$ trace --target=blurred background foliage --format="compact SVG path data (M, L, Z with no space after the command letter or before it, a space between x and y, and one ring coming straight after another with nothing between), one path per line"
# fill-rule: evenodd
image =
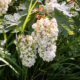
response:
M19 32L27 15L28 9L30 2L30 0L13 0L13 1L10 5L6 15L8 15L12 18L5 18L5 15L1 17L0 18L0 24L4 26L4 33L1 28L0 33L0 40L3 40L5 35L7 37L7 41L4 47L6 49L11 53L11 56L5 56L3 59L7 61L9 64L8 66L6 62L5 64L7 65L2 66L4 63L4 61L1 61L0 63L0 80L80 80L80 13L78 10L78 15L71 18L66 16L62 13L55 9L55 13L56 13L55 17L56 17L58 23L59 33L58 39L57 42L57 48L56 57L53 61L49 63L41 61L43 60L39 58L38 58L36 63L33 67L29 68L22 66L21 61L19 57L19 52L16 51L16 45L14 43L14 39L16 38L15 30L17 30L17 32L16 33L19 34ZM32 30L31 26L37 19L33 16L36 14L31 14L30 19L27 25L26 24L25 34L31 34ZM77 4L75 5L80 7L80 0L70 0L72 5L72 2L74 2ZM66 1L68 3L69 0L58 0L59 3L63 1ZM38 4L34 7L38 7L40 4L41 3L36 3ZM11 68L13 67L18 73L14 73L16 72ZM23 4L24 5L23 9L22 7L23 6L19 4ZM10 65L12 66L10 69ZM6 34L5 32L6 30ZM44 1L43 2L44 4Z

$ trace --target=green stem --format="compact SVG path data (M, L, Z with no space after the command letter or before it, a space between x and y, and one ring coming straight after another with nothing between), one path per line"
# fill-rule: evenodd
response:
M27 15L22 28L22 33L24 33L24 29L25 29L27 22L28 24L29 18L33 9L37 2L37 0L36 0L34 4L32 5L33 0L31 0L30 7L29 5L28 15Z

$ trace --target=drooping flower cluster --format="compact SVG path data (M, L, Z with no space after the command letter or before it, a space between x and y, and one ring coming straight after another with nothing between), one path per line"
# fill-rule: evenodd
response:
M56 42L55 41L57 40L58 34L58 29L56 19L54 18L51 20L50 20L47 18L43 19L42 17L41 19L37 21L37 22L32 25L33 30L34 28L34 32L32 32L32 34L34 41L36 41L37 46L39 55L43 60L49 62L53 60L56 55L55 52L56 54Z
M33 40L32 36L26 35L27 36L23 35L19 35L16 40L15 43L18 43L18 45L20 49L20 57L22 61L22 64L27 67L30 67L34 65L36 57L36 53L35 53ZM17 46L17 48L18 48L18 47Z
M50 18L41 18L40 20L36 20L38 21L32 25L32 27L34 30L31 35L31 36L29 35L25 35L27 36L23 35L20 36L20 34L15 41L16 45L18 42L18 46L20 47L16 47L20 49L20 57L22 60L22 64L27 67L30 67L34 65L36 58L36 54L38 50L38 52L39 56L45 61L49 62L53 60L55 58L56 54L56 42L58 35L58 29L56 19L54 18L50 20L48 19Z
M8 8L8 4L12 1L10 0L0 0L0 16L5 13L6 13L6 12Z

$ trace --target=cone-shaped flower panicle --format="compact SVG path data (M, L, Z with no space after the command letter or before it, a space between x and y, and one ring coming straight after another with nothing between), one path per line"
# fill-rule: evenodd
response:
M20 49L20 57L22 61L22 64L27 67L30 67L34 65L36 57L36 54L34 50L34 45L32 36L26 35L27 36L23 35L19 35L15 41L16 45L18 42L18 45ZM17 46L17 48L18 48L18 47Z
M50 18L41 18L40 20L36 20L38 21L32 25L33 30L34 28L34 32L32 32L32 34L33 38L36 43L38 50L39 56L45 61L49 62L53 60L56 55L55 52L56 54L56 42L55 41L57 40L58 34L58 29L56 19L54 18L51 20L48 19Z

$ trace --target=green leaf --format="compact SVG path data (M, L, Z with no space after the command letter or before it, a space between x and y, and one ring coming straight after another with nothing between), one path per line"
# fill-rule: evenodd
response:
M15 68L8 62L4 59L0 57L0 61L4 62L4 63L10 67L14 72L15 70L15 73L19 74Z
M60 12L58 10L55 9L55 13L56 15L55 15L58 23L59 31L62 32L65 37L66 35L74 35L74 32L73 29L74 29L74 22L72 18L70 18L64 15ZM65 28L63 29L63 28ZM66 29L64 30L64 29ZM65 30L67 30L65 31ZM67 31L67 32L66 32ZM65 32L65 33L64 33Z

